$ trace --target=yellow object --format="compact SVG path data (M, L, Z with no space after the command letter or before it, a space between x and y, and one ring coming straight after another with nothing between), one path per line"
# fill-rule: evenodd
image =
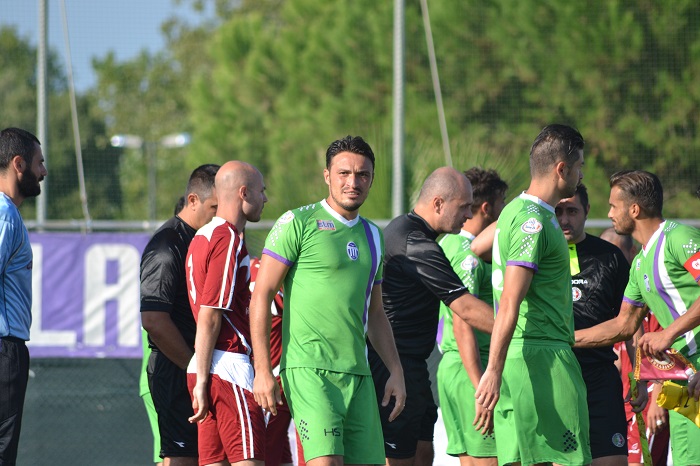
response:
M693 398L689 396L688 390L686 386L682 386L671 381L663 381L662 389L657 399L657 403L659 406L669 410L673 410L693 421L700 428L700 403Z

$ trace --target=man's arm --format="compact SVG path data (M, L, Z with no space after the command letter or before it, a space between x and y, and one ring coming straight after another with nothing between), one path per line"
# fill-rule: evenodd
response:
M519 266L506 266L502 295L499 304L499 310L495 320L491 340L488 365L480 381L475 395L478 403L488 410L493 410L500 396L500 388L503 369L509 345L513 335L518 318L520 305L524 299L531 284L534 273L532 269Z
M494 311L492 307L469 293L464 294L448 305L455 315L471 326L485 333L492 334L494 327Z
M498 222L494 222L486 228L471 242L470 246L471 250L483 260L491 262L493 245L497 223Z
M193 392L193 399L192 406L195 414L188 419L191 424L203 420L207 417L209 409L207 388L214 348L220 331L223 310L207 306L200 306L198 317L195 341L196 373L196 382Z
M141 311L142 327L148 332L149 336L161 352L171 361L183 370L186 369L193 354L192 350L188 346L179 330L175 325L168 313L163 311Z
M471 326L470 326L460 319L453 319L453 331L458 350L462 363L473 386L478 387L483 371L481 363L478 342ZM476 411L475 418L473 424L477 430L481 430L484 435L493 430L493 423L492 412L485 409L478 403L474 400Z
M609 320L592 327L575 331L575 342L574 347L585 348L590 348L606 346L610 346L617 342L629 340L639 328L646 313L645 307L636 306L627 301L623 301L618 316Z
M700 297L691 306L687 312L674 321L666 328L657 332L650 332L644 335L639 341L639 345L646 354L653 355L658 358L663 358L663 354L666 349L670 348L674 341L680 336L700 325Z
M253 391L256 402L265 410L270 411L273 415L277 414L277 405L282 404L279 386L272 372L270 350L271 305L289 269L287 265L267 255L263 254L255 283L255 287L251 298L249 320L250 318L251 341L254 358L255 374ZM289 315L288 309L286 313L287 319Z
M382 360L389 371L390 376L385 386L385 392L381 402L382 406L387 406L391 396L395 396L395 406L388 418L389 422L393 421L404 409L406 397L406 393L402 366L400 362L391 327L383 308L381 285L374 285L371 293L370 306L368 312L368 325L367 335L373 347Z

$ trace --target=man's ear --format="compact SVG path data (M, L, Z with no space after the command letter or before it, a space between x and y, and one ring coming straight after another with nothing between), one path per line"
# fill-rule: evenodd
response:
M247 197L247 186L241 186L239 189L239 195L244 201Z
M12 158L11 164L14 169L18 174L24 172L26 168L26 163L23 157L19 155L17 155Z
M192 192L187 195L186 203L186 207L190 208L194 206L199 200L198 196L196 193Z
M444 200L443 198L439 196L434 196L432 202L433 208L436 213L440 214L444 206Z
M561 177L562 179L566 177L566 172L568 167L564 161L561 161L556 164L556 172L560 179Z
M635 203L631 203L628 209L628 211L630 216L634 219L635 219L639 218L641 213L641 209L639 205Z

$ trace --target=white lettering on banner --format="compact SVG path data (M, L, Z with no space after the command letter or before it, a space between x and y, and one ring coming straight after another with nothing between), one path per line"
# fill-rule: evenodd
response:
M30 341L32 346L62 346L71 347L75 346L77 337L75 331L69 330L42 330L42 300L43 296L42 292L43 276L43 244L31 244L33 256L32 285L32 322L30 331L31 339Z
M134 246L126 244L103 244L90 246L87 250L84 259L85 269L84 304L83 314L84 318L84 345L100 347L105 345L106 304L110 301L116 301L117 305L118 326L117 333L118 345L124 347L136 347L140 345L139 288L140 253ZM116 283L107 284L107 261L114 261L118 263L118 278Z

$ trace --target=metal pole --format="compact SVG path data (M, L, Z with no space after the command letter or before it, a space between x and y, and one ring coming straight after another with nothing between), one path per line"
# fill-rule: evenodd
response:
M37 57L37 136L42 145L42 150L45 160L44 164L48 169L49 161L48 118L47 77L47 38L48 34L47 7L47 0L38 0L38 9L39 31ZM48 177L43 181L42 192L37 198L36 205L36 217L38 230L41 231L46 220L46 201L48 193Z
M144 142L143 149L144 147L144 156L147 164L148 192L147 194L148 198L149 219L152 223L156 221L157 211L157 206L156 197L157 193L156 178L156 151L157 143L149 142Z
M394 0L394 7L393 79L394 83L393 96L394 103L393 108L393 154L392 187L392 216L396 217L404 213L404 207L403 203L404 197L403 157L404 147L404 81L405 27L405 0Z

